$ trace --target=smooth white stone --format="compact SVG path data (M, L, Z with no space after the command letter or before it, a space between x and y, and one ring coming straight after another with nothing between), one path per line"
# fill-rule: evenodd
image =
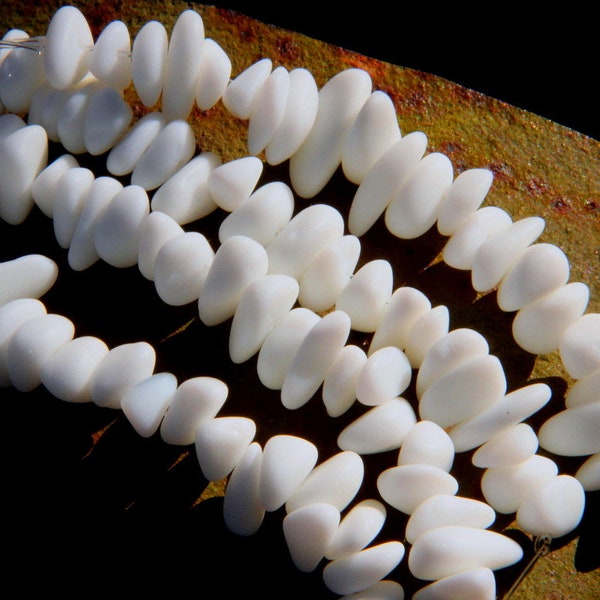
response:
M333 242L321 251L307 266L300 279L299 304L317 312L323 312L334 307L342 292L348 284L353 274L360 257L361 247L360 240L354 235L344 235Z
M341 350L323 382L322 397L327 414L331 417L337 417L347 412L356 400L356 385L361 371L367 360L367 355L361 347L351 344L346 344Z
M52 205L53 227L55 237L59 245L65 249L69 248L84 206L92 185L95 179L94 171L84 167L75 167L68 170L58 182L55 189Z
M265 184L258 188L243 202L221 222L218 234L221 243L235 235L244 235L253 239L264 246L268 245L272 240L291 219L294 211L294 194L287 184L279 181L274 181Z
M131 173L142 156L165 126L167 122L163 113L157 112L152 112L146 114L133 124L133 125L118 143L112 148L108 154L106 163L108 171L115 176L120 176L127 175Z
M408 558L408 565L412 574L419 579L432 581L455 575L461 572L481 567L497 570L517 563L523 557L523 551L520 545L509 537L491 530L461 526L441 526L426 532L417 539L411 549Z
M230 58L220 45L213 38L205 38L200 59L200 66L196 86L195 100L196 104L200 110L205 111L213 107L222 97L229 82L232 69L232 64Z
M594 492L600 490L600 453L598 453L590 456L580 465L575 474L575 476L586 492Z
M408 341L408 335L412 327L418 320L432 309L431 303L424 293L412 287L402 286L394 291L385 309L371 341L368 352L370 354L385 346L396 346L401 349L405 349Z
M493 206L484 206L474 212L452 235L446 243L442 252L444 262L451 267L462 270L469 270L473 268L474 258L480 246L489 239L499 233L508 229L512 224L512 220L509 214L503 209Z
M471 600L495 600L496 596L496 582L494 572L490 569L486 567L480 567L467 570L438 580L418 590L413 596L413 600L463 600L468 597Z
M318 108L313 127L300 147L290 158L290 176L293 188L298 195L304 198L312 198L323 189L341 163L345 141L349 131L360 110L372 92L372 81L368 72L359 68L347 68L334 75L319 89Z
M256 95L272 71L272 61L267 58L263 58L252 64L245 69L230 82L223 93L222 100L225 107L231 114L240 119L246 120L250 118L252 104Z
M540 428L538 434L540 446L548 451L561 456L586 456L600 452L600 398L590 403L562 410L546 420Z
M343 236L345 226L343 217L339 211L330 205L318 203L308 206L295 215L281 230L266 247L269 260L269 272L287 274L299 280L311 261L325 248Z
M162 94L162 109L169 120L180 119L187 119L195 102L196 93L201 64L205 34L203 19L199 13L192 9L185 9L178 17L173 27L169 41L166 66Z
M271 512L281 508L299 487L315 466L318 458L318 449L312 442L297 436L280 434L269 438L263 449L263 457L260 478L260 496L262 504L266 511Z
M412 368L404 352L395 346L389 346L380 349L369 356L359 374L356 384L356 398L362 404L368 406L375 406L383 403L402 394L408 387L412 378Z
M262 152L282 122L285 111L290 85L289 71L282 66L278 66L270 73L257 92L252 104L249 118L247 140L249 154L255 156Z
M13 28L8 30L1 39L2 41L11 42L15 42L23 39L27 39L29 35L26 31L17 28ZM0 48L0 64L5 60L12 51L12 46L4 46Z
M435 466L447 472L451 470L454 460L455 452L452 440L443 428L431 421L422 420L417 422L405 437L398 454L397 464L400 466L410 464L425 464Z
M525 496L516 513L516 523L525 531L535 536L543 536L547 535L553 538L559 538L574 530L581 520L585 507L585 492L580 482L573 476L562 474L554 477L544 484L535 488Z
M45 362L59 349L73 339L75 329L73 323L68 319L60 315L43 313L22 323L10 338L6 351L6 367L12 386L22 392L32 391L41 384L40 372Z
M513 426L534 414L547 404L552 396L552 389L545 383L534 383L512 391L504 396L500 401L493 404L487 409L481 412L474 417L464 421L448 429L448 433L453 441L456 452L463 452L474 449L505 429Z
M364 470L364 464L362 458L357 453L350 451L341 451L314 467L307 477L285 503L285 509L288 514L301 507L316 503L327 503L335 507L339 513L346 508L357 494L363 482Z
M54 397L64 401L76 403L84 403L91 402L91 383L94 373L101 361L105 357L109 350L105 342L94 336L76 337L62 346L50 357L44 362L40 371L40 381Z
M511 267L528 247L540 236L546 226L543 218L535 216L524 218L511 224L508 228L501 230L480 245L473 258L471 278L473 287L478 292L490 291L499 285L501 281Z
M257 362L257 374L262 384L269 389L280 390L289 367L302 342L313 327L320 321L320 317L312 311L302 307L293 309L283 317L279 324L274 327L264 340L259 352Z
M281 123L268 142L265 148L265 156L268 163L272 165L278 165L287 160L298 150L312 129L317 115L319 101L318 88L313 75L306 68L295 68L289 71L289 89L286 103Z
M256 431L256 423L251 419L246 417L228 416L205 420L198 425L195 435L195 447L196 453L202 473L208 481L219 481L229 475L243 457L249 445L253 442Z
M10 341L19 327L28 321L39 316L46 314L46 307L40 300L31 298L20 298L1 305L0 306L0 387L8 387L12 385L11 383L7 365L7 354Z
M196 149L196 141L194 132L189 123L179 118L170 122L162 128L138 160L131 174L131 183L142 187L148 191L158 188L187 163L191 160Z
M516 512L526 496L533 490L539 488L552 479L558 474L558 468L555 462L547 457L536 454L519 464L496 468L486 469L481 479L481 489L486 501L499 513L506 514L511 514Z
M52 259L40 254L27 254L11 260L0 262L0 307L14 300L21 298L28 298L39 299L52 288L58 276L58 266Z
M169 240L184 233L184 229L170 216L159 211L151 211L144 220L140 230L140 234L138 252L138 267L142 275L148 280L153 281L156 258L161 247Z
M353 198L348 219L348 227L350 232L357 236L361 236L367 232L384 212L392 200L396 196L409 173L416 167L426 151L428 140L427 136L421 132L411 132L392 145L365 174Z
M420 365L416 380L416 387L417 397L420 399L427 388L438 379L473 358L489 354L489 345L486 339L481 333L469 328L460 328L451 331L431 346Z
M286 275L268 275L249 284L242 293L235 311L231 324L229 342L229 354L232 361L237 364L243 363L258 353L267 336L272 330L295 305L298 294L298 284L296 280Z
M68 170L79 166L77 159L69 154L63 154L54 160L49 164L36 176L31 185L31 195L35 203L45 216L52 218L53 214L53 205L55 197L55 190L58 183L62 177Z
M60 136L58 130L58 121L64 106L71 96L76 88L64 90L59 90L52 87L47 81L36 93L32 100L32 104L28 118L31 122L28 124L37 124L42 126L46 131L49 140L60 143ZM77 84L78 87L83 84Z
M138 96L145 106L152 107L156 105L162 91L167 66L168 36L166 29L160 22L152 20L145 23L137 33L132 45L131 68L132 81Z
M175 391L168 409L160 425L160 436L165 443L176 445L188 445L194 443L197 427L204 421L215 418L227 399L229 391L228 386L219 379L207 376L199 376L184 380Z
M91 380L91 399L97 406L117 409L121 408L121 401L124 394L136 384L152 375L156 361L156 354L154 349L148 342L132 342L122 344L114 347L106 354L97 367Z
M582 315L565 329L559 343L559 351L562 362L569 375L576 379L583 379L600 368L600 313L591 312Z
M585 377L575 381L567 391L565 395L565 408L573 408L595 402L600 399L598 390L600 389L600 368Z
M107 24L97 38L89 60L89 70L100 81L117 90L123 90L128 87L131 82L131 40L128 28L122 20L114 20Z
M323 502L318 502L300 507L290 512L284 517L282 525L284 536L292 561L298 570L305 573L313 572L322 560L331 540L335 534L340 520L340 514L338 508Z
M60 94L60 91L53 89L44 77L40 85L36 88L31 97L26 117L21 117L17 115L8 114L14 117L18 120L20 119L23 123L31 125L36 124L44 127L44 119L47 112L47 100L56 94ZM8 133L3 133L3 129L0 118L0 140ZM2 110L0 110L0 116L2 116ZM47 132L50 140L49 132Z
M368 547L352 555L331 561L323 568L323 579L327 588L335 594L344 595L355 593L373 586L392 572L401 562L405 554L405 547L400 541L392 540Z
M539 445L537 434L528 423L519 423L496 434L475 451L472 457L472 463L479 468L488 468L499 467L522 463L537 452Z
M72 236L68 251L68 259L69 265L73 270L81 271L93 265L100 258L95 245L95 232L97 223L100 217L113 198L123 189L123 185L118 180L108 176L101 176L94 179L89 187Z
M290 410L298 409L308 402L315 394L321 385L347 340L350 333L351 322L349 316L345 312L336 310L329 313L323 317L315 324L302 341L288 368L284 378L281 390L281 400L283 405Z
M20 129L24 127L28 124L22 117L16 114L7 113L5 114L0 114L0 141L9 135Z
M341 165L345 177L350 181L356 184L360 184L367 173L387 150L401 139L401 132L395 106L390 96L381 90L375 90L368 98L357 115L348 133L343 150Z
M225 490L223 501L223 515L225 524L231 532L241 536L250 536L257 532L264 519L265 511L260 499L260 476L262 461L262 448L258 442L252 442L246 450L243 456L229 476Z
M94 45L92 33L85 17L79 9L73 6L63 6L54 13L47 29L43 57L46 77L52 86L58 89L64 89L72 86L83 78L88 71L88 66L90 51Z
M141 228L150 211L150 205L148 196L145 190L137 185L127 185L113 197L97 220L94 238L96 250L100 258L112 266L119 268L127 268L137 264Z
M28 125L17 130L0 141L0 218L9 224L14 225L21 224L29 214L34 205L31 189L33 182L42 170L47 166L48 156L48 139L45 131L40 125Z
M227 162L220 165L209 174L208 183L208 188L214 202L225 211L232 212L246 202L253 192L263 172L263 162L255 156L245 156Z
M479 208L487 195L493 182L493 172L485 168L470 168L458 174L442 200L439 210L437 222L437 227L440 234L446 236L451 236L456 233Z
M383 500L396 509L406 514L412 514L418 506L428 498L435 495L442 494L453 495L457 493L459 485L455 477L441 468L432 465L422 464L409 464L391 467L383 471L377 478L377 488Z
M148 438L156 433L173 397L178 385L177 378L173 373L161 372L142 380L127 390L122 396L121 405L124 414L134 429L141 437Z
M216 254L207 239L202 233L195 231L187 231L168 240L161 246L157 253L153 270L155 288L162 301L171 306L180 306L197 301L203 287L209 270Z
M386 506L378 500L372 499L367 499L361 501L352 507L342 519L336 532L327 549L325 556L329 561L350 556L362 550L375 539L384 525L387 515Z
M413 545L421 535L438 527L452 525L486 529L495 522L496 515L494 509L488 504L482 501L471 498L449 494L437 494L429 497L416 507L407 521L405 535L408 542Z
M399 449L407 435L417 421L416 415L411 405L406 399L398 397L368 410L349 424L342 430L337 439L338 447L343 450L352 450L362 455L379 453Z
M393 291L393 270L389 261L382 259L373 259L362 266L351 278L340 294L335 306L337 310L343 310L349 315L352 321L352 330L366 332L373 332L377 329Z
M439 152L434 152L423 157L411 171L402 185L399 191L389 204L385 212L385 223L388 230L397 237L404 239L414 239L424 234L435 225L443 198L452 185L454 173L453 165L447 156Z
M83 134L85 146L88 153L92 155L99 155L109 151L120 141L127 131L133 118L133 110L123 97L121 92L111 88L101 88L94 93L90 100L85 113Z
M406 334L406 341L404 350L413 368L419 368L428 352L433 345L448 334L450 317L448 308L444 305L438 305L425 312L416 319Z
M268 261L265 249L259 244L250 238L243 236L233 236L227 240L216 250L214 259L210 267L198 300L199 317L205 325L211 326L219 324L233 317L240 299L246 287L253 282L267 275Z
M537 243L527 248L508 271L498 286L497 295L498 306L504 311L515 311L544 297L567 283L570 275L570 265L565 253L556 245L548 243Z
M469 360L435 381L425 390L419 402L419 413L421 419L433 421L442 427L447 428L471 419L502 400L506 392L507 386L506 377L500 360L494 355L487 354Z
M401 584L393 580L380 580L371 586L363 590L350 594L345 595L339 600L404 600L405 596L404 589Z

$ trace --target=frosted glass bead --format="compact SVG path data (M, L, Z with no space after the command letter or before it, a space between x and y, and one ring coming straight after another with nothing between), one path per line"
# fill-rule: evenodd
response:
M519 423L496 434L475 451L472 457L472 463L479 468L488 468L505 466L522 463L537 452L539 446L537 434L528 423Z
M347 68L337 73L322 86L318 94L318 110L312 129L298 150L290 158L290 176L293 189L301 198L312 198L327 184L341 162L346 137L358 113L372 91L372 81L367 71L357 68Z
M250 117L252 104L256 95L266 80L272 70L272 61L267 58L263 58L252 64L245 69L230 82L223 93L222 101L227 110L233 115L241 119L246 120Z
M435 466L449 472L453 464L455 452L452 440L446 431L434 422L422 420L415 424L405 437L398 454L397 465L414 464L426 464Z
M575 476L586 492L592 492L600 490L600 453L598 453L590 456L580 465L575 474Z
M117 90L123 90L128 87L131 82L131 41L128 28L123 21L115 20L107 24L96 40L94 47L89 58L89 69L94 76L107 85Z
M575 379L582 379L600 368L600 313L587 313L581 316L564 330L559 345L559 353L564 366L568 373Z
M350 594L345 595L339 600L404 600L405 596L403 587L397 581L391 580L380 580L371 586L363 590Z
M351 344L346 344L339 353L334 363L324 379L322 391L322 398L327 414L331 417L337 417L347 412L356 400L356 385L361 371L367 360L367 355L361 347Z
M492 570L486 567L477 567L479 568L470 569L438 580L418 590L413 596L413 600L462 600L467 597L471 600L494 600L496 597L496 582L494 574Z
M42 169L33 181L30 188L32 197L37 206L45 216L52 218L53 214L53 204L55 196L55 189L62 176L71 168L79 166L77 159L69 154L63 154Z
M581 379L576 380L567 391L565 395L565 408L572 408L586 404L590 404L600 399L599 391L600 387L600 368L585 377Z
M254 190L263 172L263 162L255 156L247 156L221 164L209 174L208 188L214 202L225 211L232 212L246 202Z
M195 100L196 104L200 110L204 111L213 107L222 97L229 82L232 68L232 63L228 56L221 46L213 38L205 38L200 59L200 65L196 87Z
M58 266L52 259L40 254L27 254L11 260L0 262L0 307L14 300L21 298L40 298L52 288L58 276Z
M444 337L449 332L449 325L450 315L447 307L443 305L438 305L425 312L421 315L413 322L406 335L406 342L404 350L413 368L419 368L429 350L436 342Z
M131 68L132 81L138 96L145 106L152 107L156 105L162 92L167 64L168 42L168 35L164 26L158 21L152 20L145 23L137 33L132 45Z

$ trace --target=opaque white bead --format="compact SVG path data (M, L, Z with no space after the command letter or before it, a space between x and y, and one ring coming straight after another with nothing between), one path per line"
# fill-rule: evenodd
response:
M419 368L429 350L436 342L448 334L450 317L448 308L443 305L438 305L425 312L416 319L408 330L404 350L413 368Z
M0 262L0 307L14 300L21 298L40 298L52 288L58 276L58 265L51 259L41 254L28 254L11 260Z
M494 600L496 597L496 582L494 574L492 570L486 567L477 567L479 568L470 569L438 580L418 590L413 596L413 600L463 600L468 597L471 600Z
M210 38L205 38L202 48L202 54L200 60L200 66L196 86L195 101L199 109L204 111L213 107L223 95L229 82L232 68L232 63L228 56L221 46L214 40Z
M479 468L488 468L499 467L522 463L536 453L539 446L538 437L530 425L526 423L519 423L496 434L475 451L472 457L472 463Z
M565 408L572 408L595 402L599 399L598 392L600 384L600 368L585 377L575 381L567 391L565 395Z
M238 118L246 120L250 117L252 104L256 95L271 72L272 68L272 61L267 58L263 58L252 64L245 69L230 82L223 93L222 102L229 112Z
M339 600L404 600L405 596L403 587L397 581L391 580L380 580L371 586L363 590L350 594L345 595Z
M168 42L168 35L166 29L160 22L153 20L145 23L138 32L133 41L131 61L131 73L133 84L140 99L145 106L152 107L158 102L163 86L167 64Z
M69 154L63 154L42 169L33 181L30 188L32 197L35 203L45 216L52 218L53 214L53 205L55 197L55 189L63 175L70 169L79 166L77 159Z
M571 376L576 379L582 379L600 368L600 313L588 313L581 316L564 330L559 345L559 353L564 367Z
M229 212L235 211L239 207L246 202L254 190L263 172L263 162L255 156L246 156L222 164L210 172L208 179L208 188L214 202L221 208Z
M575 474L575 476L581 484L583 488L586 492L592 492L600 490L600 453L598 453L590 456L580 465Z
M432 421L421 420L417 422L407 434L400 448L397 461L397 465L414 464L429 464L450 472L454 459L455 452L452 440L444 429Z
M361 371L367 360L367 356L363 349L353 344L346 344L341 350L323 382L322 397L327 414L331 417L337 417L347 412L356 400L356 384Z
M128 28L123 21L116 20L107 24L98 37L89 58L89 69L95 77L107 85L118 90L124 90L131 82L131 41Z

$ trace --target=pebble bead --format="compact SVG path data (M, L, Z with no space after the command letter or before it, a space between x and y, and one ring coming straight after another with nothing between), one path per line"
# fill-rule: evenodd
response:
M119 20L114 20L105 27L97 38L89 60L89 70L96 78L115 90L123 90L128 87L131 82L131 40L128 28L124 22Z
M590 456L580 465L575 474L575 476L586 492L592 492L600 490L600 453L597 453Z
M478 567L439 579L418 590L413 596L413 600L462 600L467 597L471 600L495 600L496 596L496 582L494 573L489 567Z
M419 368L431 347L438 341L448 334L450 317L448 308L444 305L438 305L426 311L417 318L407 331L404 350L413 368Z
M356 386L361 371L367 361L367 356L363 349L353 344L346 344L339 353L334 363L324 379L322 391L322 398L327 414L331 417L337 417L346 413L354 403L356 399Z
M213 107L222 97L229 82L232 66L230 58L219 44L213 38L205 38L200 61L200 65L196 87L195 100L196 104L200 110L205 111Z
M55 261L41 254L27 254L11 260L0 262L0 307L14 300L21 298L27 298L38 299L51 289L58 277L58 266Z
M256 156L245 156L222 164L217 167L209 173L208 184L209 192L214 202L225 211L232 212L245 203L253 192L263 172L263 162Z
M576 379L582 379L600 368L600 313L587 313L582 315L565 329L561 338L558 348L562 362L569 375Z
M432 421L419 420L407 434L400 448L397 461L397 465L414 464L426 464L435 466L449 473L454 462L455 451L452 440L444 429Z
M146 107L155 107L160 97L163 87L167 65L168 43L168 34L164 26L158 21L152 20L145 23L138 32L133 41L131 59L131 73L132 81L138 96Z
M45 216L52 218L53 214L53 206L55 195L55 189L62 176L70 169L79 166L77 159L70 154L63 154L57 158L43 168L40 173L36 176L31 185L31 194L35 204Z
M565 395L565 408L571 408L595 402L599 399L598 391L600 384L600 368L586 376L575 381L567 391Z

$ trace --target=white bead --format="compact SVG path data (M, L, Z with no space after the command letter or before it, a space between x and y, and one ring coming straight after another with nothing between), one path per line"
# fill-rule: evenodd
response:
M195 100L196 104L200 110L205 111L213 107L223 95L229 82L232 68L232 63L228 56L221 46L214 40L210 38L205 38L200 59L200 65L196 87Z
M46 131L49 140L60 143L61 139L58 130L58 121L64 106L76 89L59 90L52 87L47 82L43 86L39 88L32 100L32 104L29 117L31 120L31 124L37 124L42 126Z
M559 538L574 530L582 518L585 506L585 493L580 482L573 476L562 474L554 477L544 484L533 489L523 500L516 514L517 524L525 531L535 536L543 536L547 535L554 538Z
M207 239L202 233L195 231L187 231L166 241L157 252L153 273L155 288L162 301L171 306L181 306L197 301L202 289L215 254Z
M36 176L31 185L31 194L35 203L45 216L52 218L53 214L53 204L55 197L55 189L63 175L70 169L79 166L77 159L69 154L63 154L49 164Z
M301 507L319 502L323 502L333 506L339 511L344 510L357 494L363 482L364 470L364 464L362 458L357 453L350 451L342 451L333 455L325 461L317 465L300 485L298 489L294 491L285 504L285 510L289 513Z
M372 408L367 411L346 426L339 435L337 441L339 448L343 450L352 450L362 455L379 453L400 448L406 436L417 421L416 415L411 405L406 399L399 397Z
M221 243L226 239L235 235L244 235L253 239L265 247L272 240L291 219L294 211L294 196L287 184L279 181L274 181L265 184L258 188L221 222L218 235Z
M440 206L437 222L437 227L440 234L446 236L451 236L478 210L488 193L493 181L493 172L488 169L480 168L471 168L459 173L445 195Z
M40 254L27 254L11 260L0 262L0 307L14 300L21 298L32 298L37 299L43 296L52 288L58 276L58 266L52 259Z
M232 361L237 364L243 363L258 353L268 335L294 306L298 293L298 284L296 280L286 275L268 275L249 284L242 293L233 317L230 330L229 345L229 354Z
M498 532L480 528L460 526L441 526L426 532L417 539L411 549L408 559L408 565L412 574L419 579L434 581L478 567L486 567L492 570L504 568L516 563L523 557L523 550L516 541Z
M345 595L339 600L404 600L405 596L404 589L401 584L393 580L379 580L374 584L363 590L350 594Z
M122 344L114 347L104 356L94 372L91 384L91 399L97 406L116 409L121 408L121 401L124 393L134 385L152 375L155 366L156 356L154 348L146 342L133 342Z
M30 36L26 31L16 28L12 28L7 31L1 39L2 41L11 42L17 42L22 39L26 39ZM5 60L12 51L13 47L9 45L0 48L0 64Z
M582 379L600 368L600 313L588 313L581 316L564 330L559 345L559 351L562 362L569 375L576 379Z
M474 527L486 529L495 522L496 515L494 509L484 502L471 498L449 494L437 494L429 497L416 507L408 519L406 526L406 539L409 543L414 545L415 541L423 534L438 527L452 525L457 526Z
M422 158L409 174L396 195L389 204L385 212L385 224L387 228L394 236L404 239L414 239L426 233L436 222L443 197L450 187L453 180L453 165L447 156L438 152L434 152Z
M27 124L23 118L19 115L10 113L0 114L0 141L9 135L22 128L26 126Z
M198 376L183 381L174 392L171 401L160 426L160 437L166 443L176 445L188 445L194 443L196 431L200 423L215 417L226 401L229 391L228 386L221 380L207 376Z
M322 397L327 414L331 417L337 417L347 412L356 400L356 385L361 371L367 360L367 356L363 349L353 344L346 344L341 350L323 382Z
M454 459L455 452L452 440L444 429L432 421L421 420L417 422L407 434L399 450L397 462L398 466L409 464L426 464L435 466L445 471L450 472Z
M342 156L341 166L344 174L348 180L356 184L360 184L369 170L387 150L401 138L401 133L395 106L390 96L381 90L375 90L368 98L357 115L355 120L347 135Z
M140 381L127 390L122 396L121 405L124 414L134 429L141 437L148 438L154 435L157 431L177 388L177 377L171 373L161 372Z
M208 419L198 424L195 435L195 451L203 476L209 481L219 481L229 475L243 457L249 445L253 442L256 431L256 425L252 418L229 416Z
M468 597L471 600L495 600L496 596L496 582L494 574L492 570L486 567L477 567L446 577L440 579L418 590L413 596L413 600L463 600Z
M581 484L583 488L586 492L592 492L600 490L600 453L598 453L590 456L580 465L575 474L575 476Z
M384 212L392 200L396 196L409 173L415 168L424 155L428 140L426 135L421 132L412 132L403 137L389 148L364 175L353 198L348 218L348 227L350 232L357 236L361 236L367 232Z
M537 434L528 423L519 423L496 434L475 451L472 457L472 463L479 468L488 468L499 467L522 463L537 452L539 446Z
M110 201L98 219L96 225L94 238L96 250L100 258L112 266L119 268L127 268L137 264L141 231L142 226L150 210L148 195L144 189L137 185L128 185L116 194Z
M61 347L49 358L44 363L40 372L41 382L53 396L63 401L79 403L91 402L91 381L96 369L109 350L105 342L95 336L83 336L74 338Z
M297 151L290 159L290 176L293 188L300 197L312 198L325 186L341 163L345 139L358 113L372 91L372 82L369 73L359 68L348 68L339 72L326 82L319 91L319 103L316 117L312 128L305 140Z
M340 514L338 508L323 502L318 502L300 507L290 512L284 517L282 525L284 536L292 561L298 570L305 573L314 571L322 560L331 540L336 532L340 519Z
M263 172L263 162L255 156L247 156L221 164L209 174L208 183L209 191L214 202L225 211L232 212L246 202L254 190Z
M25 392L32 391L41 384L40 372L45 362L60 348L73 339L74 333L74 324L68 319L60 315L45 313L27 320L11 335L6 352L6 365L11 383L18 391Z
M448 334L450 315L447 307L443 305L438 305L425 312L416 319L406 334L406 341L404 350L413 368L419 368L423 361L427 353L434 344Z
M160 22L153 20L145 23L138 32L134 39L132 47L131 70L133 84L140 99L145 106L152 107L158 102L163 86L167 64L168 42L168 35L166 29Z
M315 121L318 108L318 89L313 75L306 68L295 68L289 71L289 89L286 103L281 123L268 142L265 148L265 156L268 163L272 165L278 165L287 160L297 151L308 135Z
M334 593L340 595L352 594L371 587L391 573L401 562L405 553L405 547L401 542L393 540L368 547L352 555L332 561L323 568L323 579L327 588Z
M332 560L350 556L363 549L374 540L381 530L386 520L387 511L383 503L374 499L365 499L354 505L342 519L336 532L328 547L325 557Z
M225 241L216 251L215 256L207 275L198 300L199 317L205 325L211 326L219 324L233 317L237 306L244 290L249 284L267 275L268 261L265 249L259 244L253 240L244 236L234 236Z
M293 309L283 317L279 324L274 327L265 339L258 354L257 365L257 374L262 384L269 389L280 390L289 367L296 353L309 331L319 322L320 317L311 310L301 307Z
M289 498L299 487L315 466L318 456L318 449L312 442L293 435L280 434L269 438L264 447L262 465L260 476L260 497L262 504L266 511L272 512L282 507Z
M343 310L349 315L352 321L352 329L356 331L373 332L377 329L393 291L393 270L389 261L382 259L373 259L362 266L351 278L340 294L335 306L337 310Z
M281 390L281 402L287 409L294 410L300 408L310 400L320 387L348 338L351 324L349 316L342 311L335 310L329 313L320 319L308 333L301 343L289 366L284 378Z
M597 401L599 398L598 392L600 384L600 368L583 378L576 380L573 384L567 391L565 395L565 408L572 408Z
M96 41L89 60L89 69L95 77L107 85L117 90L123 90L128 87L131 82L131 41L128 28L123 21L116 20L107 24L98 37Z
M240 119L246 120L250 118L252 104L256 95L271 72L272 68L272 61L267 58L263 58L252 64L244 70L229 83L224 92L222 98L222 102L228 111Z

